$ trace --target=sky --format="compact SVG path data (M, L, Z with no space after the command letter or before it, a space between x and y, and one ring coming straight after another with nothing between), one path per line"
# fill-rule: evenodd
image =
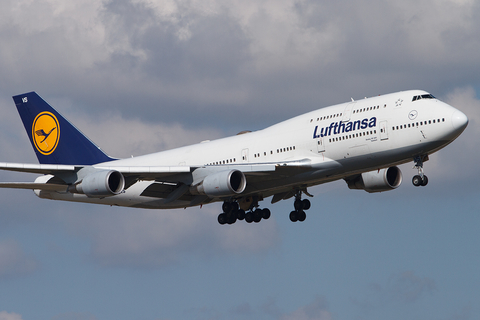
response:
M42 200L28 190L0 190L0 320L124 320L228 319L373 320L379 319L466 320L480 318L480 235L478 143L480 115L480 2L472 0L338 1L316 0L114 0L0 0L0 161L38 163L10 97L34 90L113 157L129 157L232 135L243 130L257 130L305 112L356 99L410 89L424 89L468 115L470 125L455 142L430 157L424 166L430 185L415 189L410 181L415 172L412 163L400 166L405 181L397 190L376 194L349 189L343 180L310 188L312 206L304 223L290 223L288 213L294 208L291 199L272 205L266 199L261 206L271 208L272 218L257 224L218 225L216 218L222 209L219 203L183 210L144 210ZM0 181L33 181L35 175L0 171Z

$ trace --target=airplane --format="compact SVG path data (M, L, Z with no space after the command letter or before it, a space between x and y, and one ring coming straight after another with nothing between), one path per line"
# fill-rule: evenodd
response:
M239 220L258 222L271 216L269 208L260 208L259 202L271 196L271 204L294 197L294 209L289 215L291 222L304 221L311 204L308 199L302 199L302 195L313 197L306 188L333 181L343 179L349 188L363 190L372 193L392 190L399 187L403 179L398 165L413 161L418 173L412 179L413 186L427 186L428 179L423 170L429 156L453 142L466 128L469 120L465 114L422 90L410 90L348 102L315 110L254 132L246 131L234 136L126 159L111 158L38 95L34 92L17 95L13 99L40 164L0 163L1 170L42 174L32 183L18 182L0 183L1 188L31 189L39 198L138 208L164 209L193 207L223 201L222 210L217 219L220 224L232 224Z

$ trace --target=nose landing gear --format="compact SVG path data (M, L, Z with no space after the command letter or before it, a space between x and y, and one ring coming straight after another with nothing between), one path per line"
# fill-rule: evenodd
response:
M424 176L423 167L423 162L428 160L428 155L424 155L422 156L418 156L414 158L414 164L415 162L414 168L418 168L418 174L413 177L412 180L413 185L417 187L422 186L426 186L428 183L428 178L425 174Z

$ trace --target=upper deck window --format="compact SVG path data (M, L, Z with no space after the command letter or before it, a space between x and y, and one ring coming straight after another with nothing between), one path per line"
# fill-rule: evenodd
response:
M433 95L429 94L425 94L423 95L418 95L413 97L412 101L416 101L422 99L436 99Z

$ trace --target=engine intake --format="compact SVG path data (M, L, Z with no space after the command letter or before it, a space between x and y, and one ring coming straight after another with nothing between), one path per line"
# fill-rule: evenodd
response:
M117 171L112 170L108 171L101 171L90 174L84 177L80 183L75 186L75 192L87 195L89 197L106 197L120 194L124 190L125 184L125 180L123 175Z
M201 183L191 188L191 192L195 194L199 194L206 195L213 198L214 197L231 196L242 193L245 189L246 185L246 180L245 176L242 171L236 170L230 170L224 171L207 175L202 181Z
M380 192L392 190L397 188L401 184L402 180L402 176L401 171L398 167L394 166L389 168L363 173L357 177L347 181L349 189L359 189L364 190L370 193Z

